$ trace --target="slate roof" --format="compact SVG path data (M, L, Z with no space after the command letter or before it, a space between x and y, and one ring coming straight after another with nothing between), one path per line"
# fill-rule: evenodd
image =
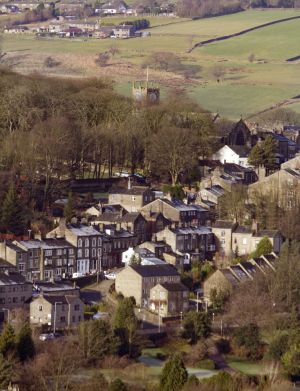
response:
M257 237L274 237L279 234L280 234L280 231L276 230L261 230L259 231L252 236Z
M170 231L176 234L196 234L200 235L207 234L211 234L211 229L207 227L201 226L203 227L193 227L175 228L169 228Z
M219 269L219 270L230 283L234 286L238 285L239 283L239 281L237 277L234 276L232 272L228 269Z
M41 248L45 249L62 248L75 248L69 242L62 238L46 238L41 241Z
M78 297L74 295L46 295L44 294L43 296L45 300L47 300L50 304L55 305L55 303L64 304L68 304L73 302L75 300L73 299L78 299Z
M245 272L239 265L234 265L236 266L230 266L230 268L237 278L242 282L249 280L249 277Z
M134 186L130 189L124 188L111 189L110 194L121 194L136 195L140 195L142 196L147 190L147 192L152 190L148 187L142 186Z
M162 283L158 284L160 285L168 291L171 292L183 291L187 291L189 290L185 285L180 282L176 283Z
M134 222L140 215L140 213L136 212L132 212L125 214L122 218L122 222Z
M233 221L218 220L214 223L213 228L229 229L233 229L236 224L237 223L231 222Z
M234 233L245 233L249 234L250 232L252 235L252 231L251 227L242 226L238 226L234 231Z
M142 265L144 266L138 265L133 265L128 267L130 267L137 273L142 277L151 277L172 276L179 276L179 274L175 267L172 266L168 264L164 265Z
M91 226L83 225L68 225L67 229L77 236L83 236L102 235L101 233Z
M256 272L257 271L257 267L252 263L248 261L243 261L239 264L250 274L252 274Z
M247 157L249 154L250 150L251 149L245 146L239 145L230 145L229 148L231 149L241 157Z
M7 285L13 285L24 284L26 283L26 279L21 274L17 273L10 273L8 274L4 273L0 273L0 286Z

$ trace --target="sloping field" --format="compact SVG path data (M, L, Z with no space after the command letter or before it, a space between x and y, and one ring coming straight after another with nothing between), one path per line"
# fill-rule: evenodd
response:
M177 54L185 64L201 66L198 78L186 81L182 77L166 72L158 72L150 70L151 77L161 83L163 96L170 86L183 88L200 102L204 107L234 119L248 116L292 97L300 94L300 61L286 62L287 59L300 55L300 20L294 20L281 23L250 32L244 35L197 48L191 53L187 53L188 49L198 41L238 32L251 27L277 20L300 15L300 10L256 10L236 14L194 21L181 21L176 18L177 23L149 29L152 38L139 38L126 40L66 39L37 39L32 35L4 35L3 48L8 54L13 68L21 72L28 73L35 71L55 75L86 76L103 76L114 77L117 84L116 89L129 96L131 87L130 81L143 76L142 64L152 51L169 51ZM95 58L98 53L108 50L113 45L120 49L120 53L112 58L106 67L100 68L95 65ZM53 69L46 69L42 62L48 54L59 60L61 65ZM216 77L214 70L217 66L222 69L222 76ZM296 102L292 107L299 108ZM252 53L251 63L248 59ZM153 24L160 20L153 20Z
M268 10L262 9L264 10L254 10L228 15L217 17L184 22L179 24L156 27L151 29L151 34L166 35L193 35L198 40L214 38L220 36L231 34L266 23L281 19L300 15L300 10L296 9L277 9L273 10L269 9Z

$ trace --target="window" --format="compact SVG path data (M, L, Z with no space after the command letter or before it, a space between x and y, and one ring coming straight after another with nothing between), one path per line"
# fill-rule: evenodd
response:
M78 258L82 258L82 251L80 248L78 251Z
M60 319L61 322L65 322L66 319L65 316L61 316Z
M19 269L20 273L21 271L25 271L25 264L23 263L19 263Z
M85 240L85 247L88 247L89 245L89 240L87 237Z
M74 254L74 250L73 249L69 249L69 254L72 255ZM79 247L79 242L78 245Z
M13 303L17 303L18 302L18 298L17 297L13 297Z
M93 238L92 241L92 247L96 247L96 238Z
M77 303L74 307L75 312L76 311L79 311L80 309L80 305L78 304Z
M4 298L0 298L0 304L5 304L5 299Z
M247 238L243 238L242 240L242 244L245 245L247 244Z
M98 241L98 246L101 246L102 242L102 240L99 236Z
M221 231L221 235L222 237L225 236L225 231Z
M92 250L92 257L96 257L96 250L94 247Z
M85 257L89 257L89 250L87 249L85 249Z
M57 255L62 255L62 249L57 249Z
M82 239L78 239L78 247L82 247Z
M56 264L58 266L62 266L62 260L61 259L57 259Z
M39 305L39 311L42 311L43 310L43 306L41 305Z
M52 256L52 250L45 250L45 255L48 256Z

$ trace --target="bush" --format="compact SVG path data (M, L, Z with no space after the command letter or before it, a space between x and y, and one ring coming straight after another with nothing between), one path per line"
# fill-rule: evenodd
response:
M289 335L286 333L280 333L280 334L274 337L271 341L269 345L267 354L267 358L273 360L280 361L284 353L288 350L289 344Z
M257 325L253 323L238 328L234 333L233 341L233 345L235 348L235 352L240 356L249 358L253 360L261 359L262 355L262 346L259 329Z

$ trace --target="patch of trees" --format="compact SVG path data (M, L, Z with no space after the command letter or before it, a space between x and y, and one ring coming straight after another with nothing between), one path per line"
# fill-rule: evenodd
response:
M0 76L0 133L1 139L0 176L5 174L5 186L1 188L0 201L3 201L9 184L13 181L17 190L15 203L20 201L24 207L32 211L45 211L49 204L64 191L66 181L78 178L100 178L105 175L112 176L115 171L121 172L124 168L133 173L138 169L150 174L162 175L176 184L188 177L197 163L197 155L208 155L213 149L214 126L210 116L202 108L182 94L178 97L174 94L158 106L135 108L135 103L130 99L117 95L109 82L97 79L75 80L54 79L37 76L26 77L2 70ZM18 205L11 205L11 209L19 209ZM7 223L5 229L11 231ZM182 143L183 138L187 143Z
M171 72L183 75L186 78L196 78L201 70L201 67L197 65L186 64L182 62L181 58L175 54L171 52L154 52L147 58L143 64L143 68L148 66L155 69L160 70L167 72Z
M176 10L178 15L183 17L198 18L208 17L220 15L224 15L239 12L245 10L249 8L293 8L298 6L295 0L204 0L180 0L177 4Z
M241 11L243 8L240 1L236 0L208 0L204 1L202 0L180 0L177 4L177 14L182 17L199 18L210 16L214 16L219 15L228 14Z
M12 20L5 23L6 27L10 27L18 25L28 24L32 23L45 21L54 17L56 13L54 6L55 5L50 5L50 6L46 8L43 3L40 3L37 7L36 9L22 13L18 19L12 19Z
M139 19L131 21L126 21L121 24L130 25L134 26L135 30L141 30L146 29L150 27L150 21L147 19Z

